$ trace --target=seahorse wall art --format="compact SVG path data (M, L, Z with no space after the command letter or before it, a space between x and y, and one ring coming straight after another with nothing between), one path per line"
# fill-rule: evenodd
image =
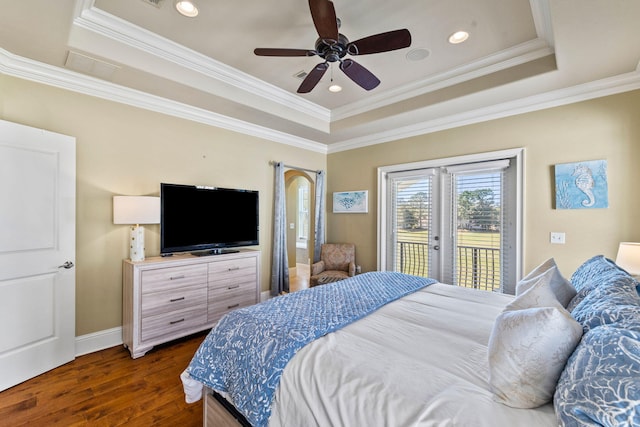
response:
M585 161L577 163L573 163L559 164L555 165L556 209L608 208L608 189L606 169L606 160L597 160L595 161Z

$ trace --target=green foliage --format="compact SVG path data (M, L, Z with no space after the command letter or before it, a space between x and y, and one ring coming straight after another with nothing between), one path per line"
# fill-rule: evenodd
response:
M499 228L500 210L496 204L493 189L485 188L484 189L468 190L461 192L458 197L458 203L457 218L459 227L469 229L478 229L487 230Z

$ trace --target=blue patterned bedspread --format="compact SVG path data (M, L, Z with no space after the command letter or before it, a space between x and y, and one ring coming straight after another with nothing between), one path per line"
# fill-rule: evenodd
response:
M195 354L187 370L190 376L217 391L228 393L237 408L253 426L266 426L270 417L272 402L284 368L297 351L313 340L343 327L369 314L386 304L436 282L432 280L393 272L373 272L356 276L345 280L284 295L254 306L236 310L226 315L210 333Z

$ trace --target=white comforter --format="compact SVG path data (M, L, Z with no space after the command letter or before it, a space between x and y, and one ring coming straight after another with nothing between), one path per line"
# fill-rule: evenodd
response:
M487 344L494 320L512 297L483 291L477 291L441 284L435 284L390 304L361 320L315 341L300 350L286 367L275 399L269 427L313 426L475 426L480 426L555 426L557 422L551 404L532 410L511 408L493 401L488 387Z

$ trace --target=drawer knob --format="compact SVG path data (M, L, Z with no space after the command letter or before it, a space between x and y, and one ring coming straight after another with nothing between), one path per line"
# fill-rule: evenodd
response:
M227 271L233 271L238 270L241 268L239 267L232 267L227 269L229 270Z
M170 299L170 302L175 302L185 300L185 297L184 296L179 298Z
M171 275L170 280L177 280L185 278L184 274L179 276L172 276Z
M170 321L170 325L174 325L185 321L185 319L183 318L178 320L172 321Z
M232 305L231 305L226 308L229 309L230 309L238 307L241 304L237 303Z
M240 287L240 285L236 285L232 286L229 286L228 289L236 289Z

